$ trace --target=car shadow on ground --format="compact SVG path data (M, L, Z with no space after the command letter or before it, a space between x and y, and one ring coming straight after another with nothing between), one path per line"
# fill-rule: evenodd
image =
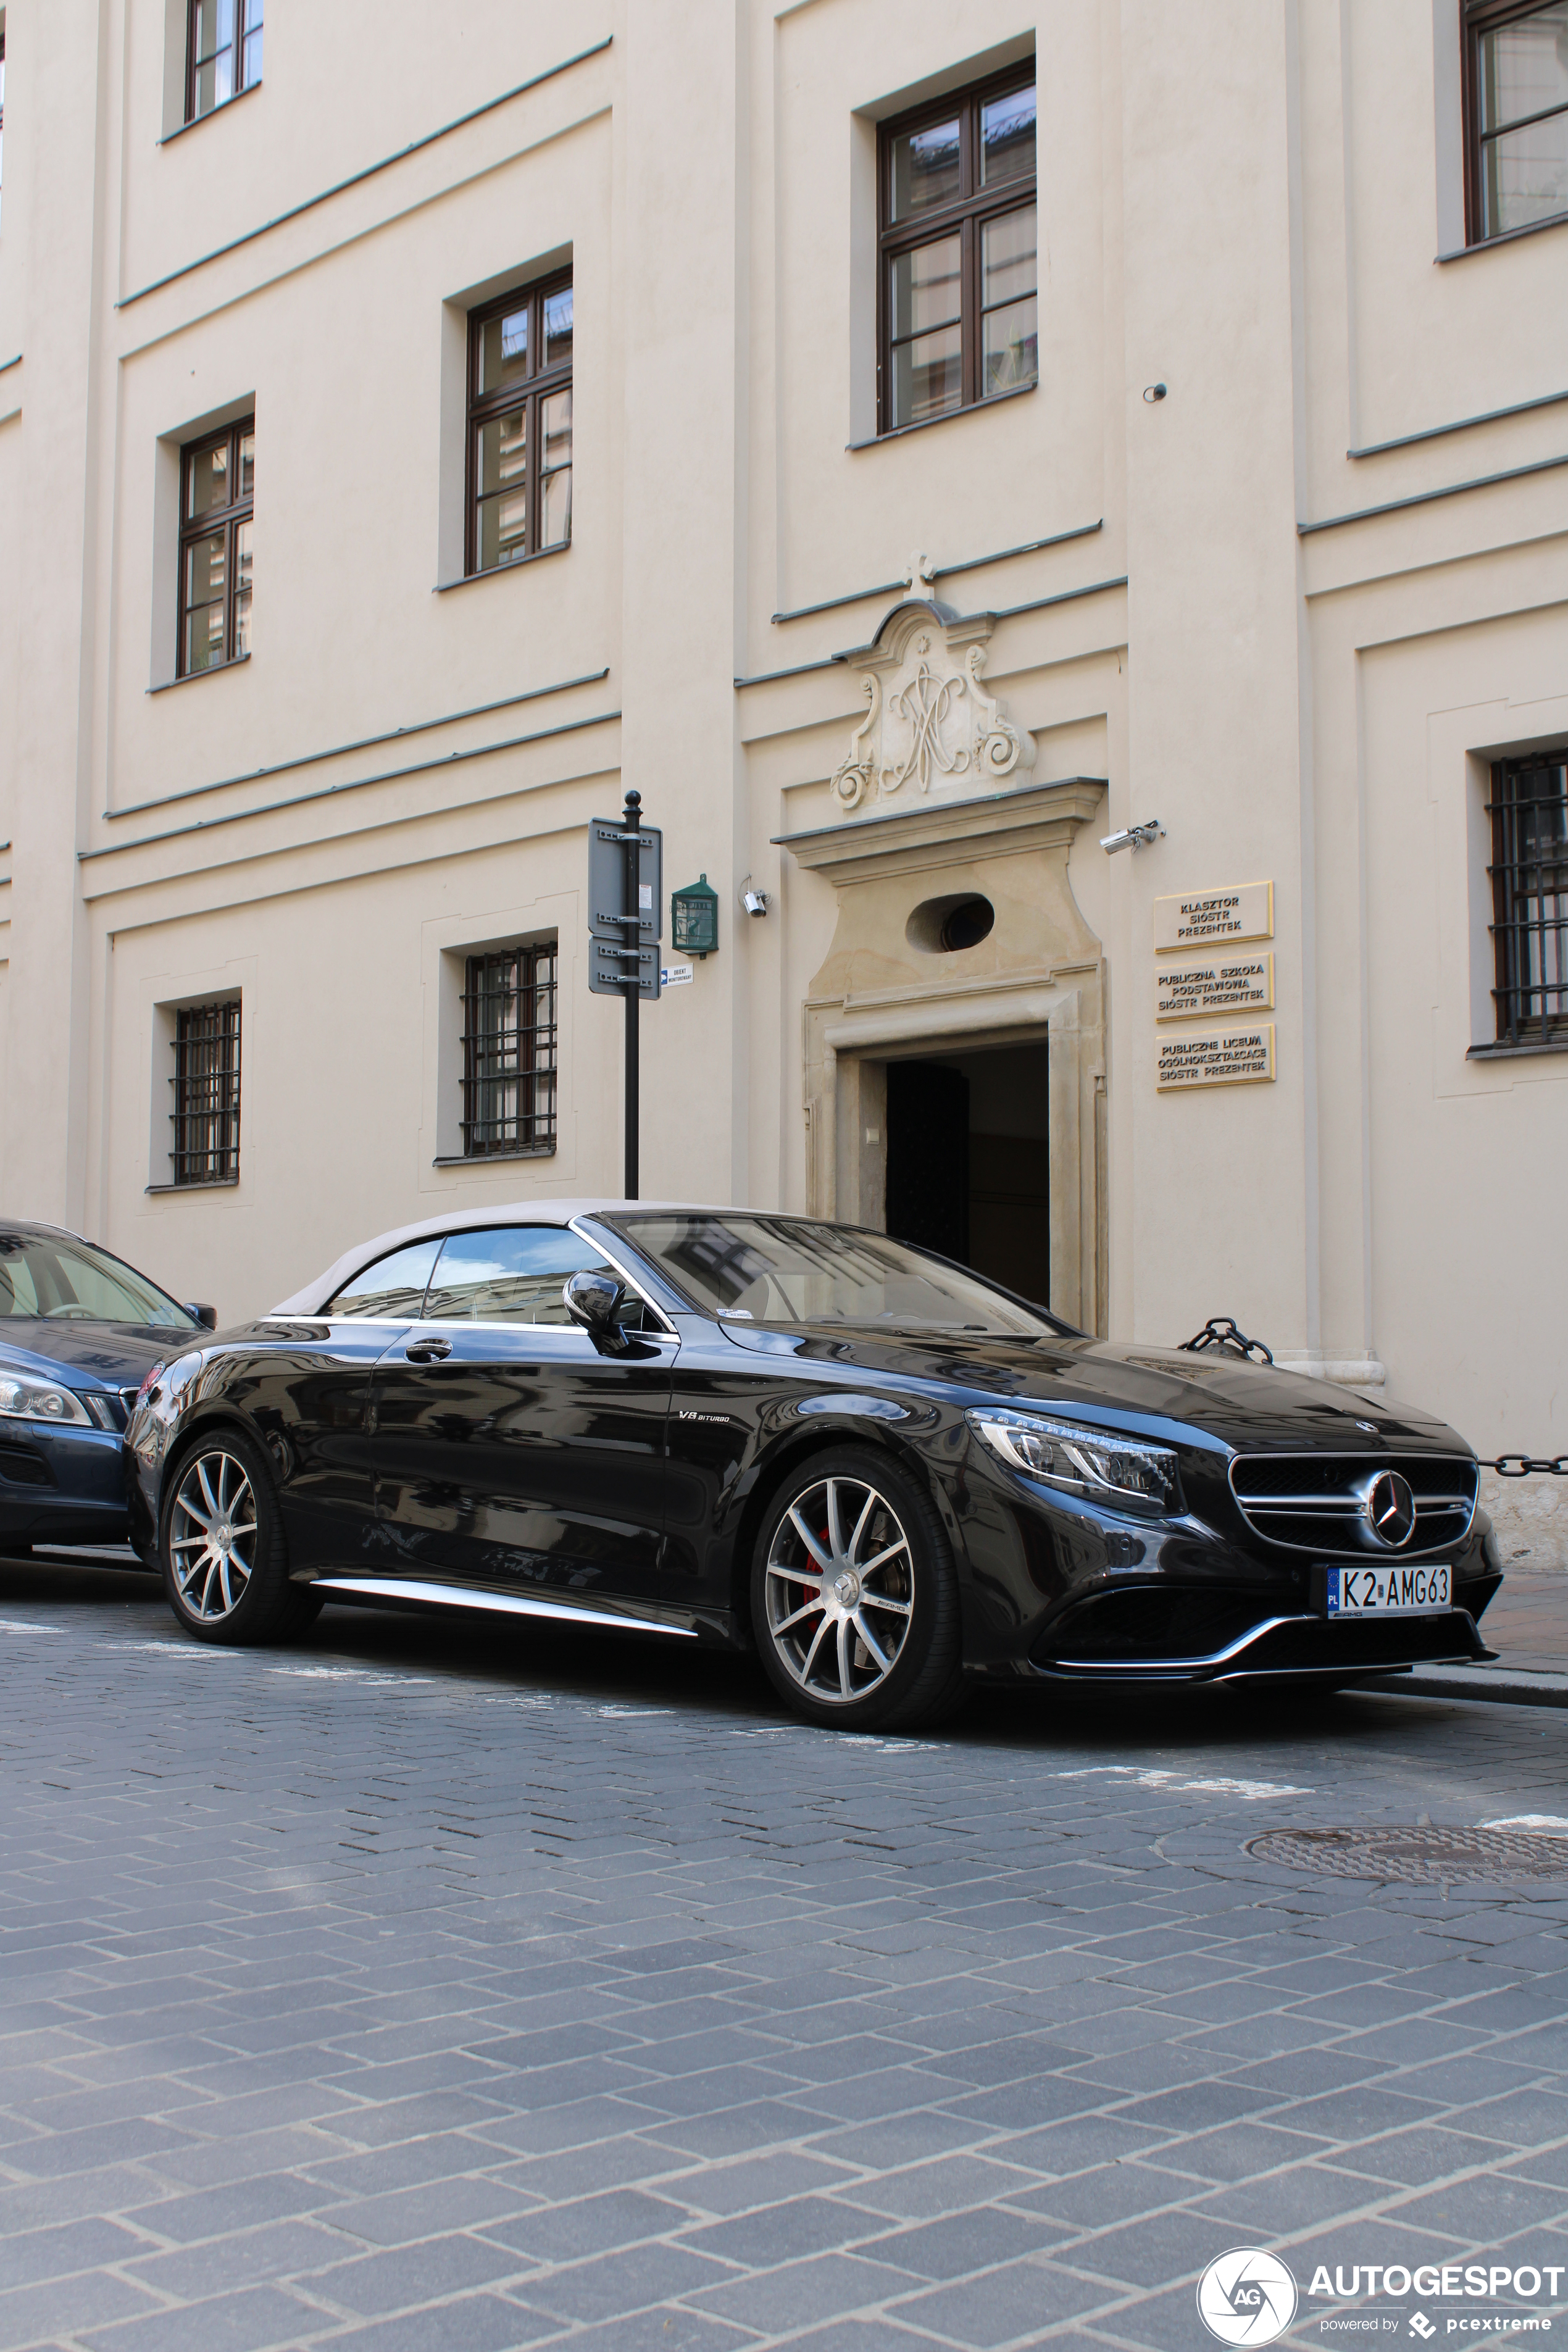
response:
M795 1722L751 1657L598 1633L590 1634L496 1617L349 1605L330 1605L290 1650L325 1663L440 1675L543 1693L668 1709L760 1726ZM1255 1768L1261 1749L1288 1756L1305 1740L1357 1741L1435 1725L1457 1712L1451 1702L1381 1693L1247 1687L1110 1693L1000 1685L977 1690L952 1718L920 1738L955 1748L1126 1757L1130 1747L1221 1764L1227 1750L1245 1750ZM100 1636L112 1640L117 1624L136 1638L187 1639L172 1616L159 1578L137 1568L0 1557L0 1609L91 1613Z

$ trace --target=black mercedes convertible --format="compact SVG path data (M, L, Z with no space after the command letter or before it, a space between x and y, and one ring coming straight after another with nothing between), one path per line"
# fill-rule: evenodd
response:
M1421 1663L1487 1657L1476 1623L1502 1580L1469 1446L1433 1417L1212 1349L1204 1354L1098 1341L967 1270L879 1233L782 1214L638 1202L572 1202L454 1214L365 1242L261 1321L193 1344L148 1372L126 1437L133 1531L187 1632L210 1643L267 1642L301 1632L326 1600L486 1612L674 1641L753 1648L784 1700L815 1723L870 1731L931 1724L977 1680L1121 1686L1258 1678L1341 1685Z

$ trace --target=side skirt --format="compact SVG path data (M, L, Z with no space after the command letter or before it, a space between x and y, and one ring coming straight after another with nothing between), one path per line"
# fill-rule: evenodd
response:
M700 1640L698 1628L641 1614L632 1611L614 1612L422 1580L358 1576L318 1576L310 1580L311 1590L348 1598L412 1602L490 1613L503 1613L564 1623Z

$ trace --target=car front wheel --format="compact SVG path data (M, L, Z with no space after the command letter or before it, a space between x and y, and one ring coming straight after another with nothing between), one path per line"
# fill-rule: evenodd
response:
M816 1723L850 1730L914 1729L948 1714L963 1694L960 1607L952 1554L931 1501L890 1457L868 1449L846 1448L802 1465L774 1497L766 1513L753 1558L751 1595L752 1626L764 1669L792 1709Z
M178 1460L166 1489L161 1517L159 1562L168 1597L181 1624L199 1640L238 1645L285 1638L301 1630L317 1611L310 1590L290 1585L279 1510L272 1483L258 1449L237 1432L223 1430L197 1442Z

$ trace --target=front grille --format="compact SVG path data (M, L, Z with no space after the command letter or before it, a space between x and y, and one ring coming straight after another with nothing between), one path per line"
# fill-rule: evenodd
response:
M29 1448L16 1444L0 1443L0 1479L15 1484L43 1486L54 1483L48 1465L43 1457Z
M1409 1485L1415 1506L1415 1525L1407 1543L1396 1548L1400 1558L1410 1558L1457 1547L1468 1535L1476 1503L1479 1477L1477 1462L1467 1456L1270 1455L1237 1458L1230 1466L1230 1482L1240 1512L1252 1531L1274 1546L1317 1554L1391 1557L1391 1550L1373 1534L1364 1508L1367 1493L1382 1472L1394 1472Z

